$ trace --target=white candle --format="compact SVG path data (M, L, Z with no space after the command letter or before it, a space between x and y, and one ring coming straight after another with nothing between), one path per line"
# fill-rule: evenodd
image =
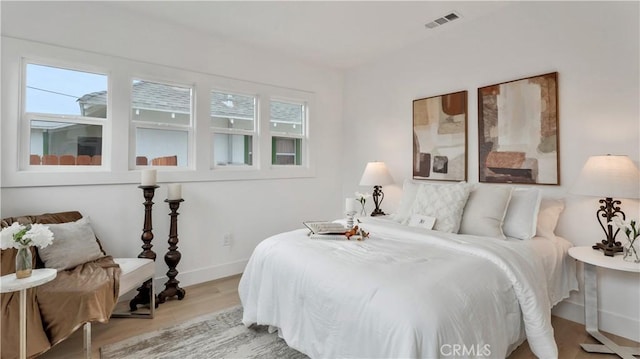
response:
M155 169L148 169L146 170L142 170L141 175L141 185L144 186L155 186L157 182L157 173Z
M168 200L178 200L182 199L181 188L181 184L169 184L168 187Z
M345 202L345 206L346 212L356 212L356 202L355 198L346 198Z

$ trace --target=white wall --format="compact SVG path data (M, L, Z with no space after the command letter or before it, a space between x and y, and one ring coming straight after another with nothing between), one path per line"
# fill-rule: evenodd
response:
M509 6L489 17L446 25L438 36L347 73L345 84L340 73L303 64L268 51L250 48L136 15L118 12L98 3L85 2L1 3L2 34L152 63L315 92L317 112L310 123L317 139L314 143L316 176L312 178L272 180L197 182L184 183L179 222L179 249L182 253L178 279L185 285L240 272L256 243L271 234L298 227L303 219L339 217L344 197L351 196L354 190L372 190L356 186L367 160L385 160L398 184L411 176L411 104L414 99L461 90L469 90L469 182L478 181L476 89L486 85L552 71L559 71L561 186L542 187L548 196L565 197L568 204L557 232L578 245L587 245L600 239L600 229L593 218L597 200L571 196L566 193L588 155L604 153L628 154L637 163L639 158L638 3L528 2ZM1 216L77 209L92 217L98 234L109 252L117 256L135 256L140 252L143 211L141 191L133 184L0 189ZM640 289L637 276L600 271L602 328L638 340ZM154 213L154 248L161 260L167 245L169 219L165 185L158 192ZM562 316L581 321L581 296L575 294L563 304ZM384 211L394 211L400 196L400 186L385 186ZM624 201L623 207L631 216L638 218L638 201ZM234 245L230 248L220 246L224 233L233 233ZM167 267L159 259L157 277L163 276ZM344 131L345 141L334 141ZM342 169L334 165L344 158ZM2 146L2 151L16 151Z
M293 61L276 53L244 47L213 37L133 14L114 11L105 4L88 2L1 2L2 35L24 39L199 72L311 92L315 93L315 110L310 119L313 133L311 147L315 175L309 178L202 182L183 183L183 202L179 211L179 249L182 254L178 278L183 286L241 272L255 245L269 235L300 227L303 219L339 217L344 201L340 200L340 170L334 165L341 152L341 145L337 141L329 146L325 140L340 137L341 126L343 77L341 73ZM137 256L140 252L144 210L141 190L133 182L127 184L17 188L1 188L1 217L17 215L69 210L78 210L92 218L96 231L107 251L115 256ZM169 228L168 206L163 201L166 197L166 183L162 183L156 194L153 214L154 250L158 253L157 278L164 276L167 268L162 259L166 251ZM233 246L222 247L224 233L233 235ZM162 182L171 178L169 173L158 172L158 180ZM2 117L3 128L8 121L18 121L14 118ZM15 153L16 149L3 147L2 151Z
M477 88L505 81L557 71L559 83L560 186L541 186L546 196L566 198L566 207L556 232L577 245L589 245L600 240L603 234L595 218L598 199L574 196L567 193L588 156L608 153L629 155L637 165L640 156L639 65L639 4L634 2L524 2L510 5L487 17L442 26L438 35L371 63L349 71L346 75L344 110L344 133L351 135L345 145L343 195L349 195L356 190L366 190L357 185L366 161L381 160L386 162L396 182L395 186L385 186L384 210L391 213L399 203L401 183L412 174L412 100L463 90L468 90L468 182L478 182ZM601 270L599 274L601 327L619 335L640 340L640 275ZM575 293L555 310L557 314L576 321L582 321L582 294ZM638 201L623 200L622 208L633 218L638 218Z

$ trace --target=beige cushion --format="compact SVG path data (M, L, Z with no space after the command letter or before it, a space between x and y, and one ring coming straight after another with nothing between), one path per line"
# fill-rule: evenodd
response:
M155 271L155 264L153 260L144 258L114 258L114 261L120 266L121 272L119 286L119 296L120 296L138 287L147 280L153 278Z
M487 236L502 239L506 239L502 229L503 223L511 197L513 187L505 186L478 185L470 194L463 213L459 231L458 233L482 236Z
M95 260L104 256L97 241L88 217L84 217L74 222L55 224L46 224L53 233L54 237L52 244L44 248L38 250L39 255L43 262L45 267L57 269L58 271L73 268L78 265Z

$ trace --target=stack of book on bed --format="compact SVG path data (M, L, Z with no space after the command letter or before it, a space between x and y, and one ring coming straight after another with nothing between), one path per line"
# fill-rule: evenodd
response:
M308 221L303 223L310 231L308 235L312 239L332 239L341 240L348 238L344 235L348 230L345 226L339 223L323 221Z

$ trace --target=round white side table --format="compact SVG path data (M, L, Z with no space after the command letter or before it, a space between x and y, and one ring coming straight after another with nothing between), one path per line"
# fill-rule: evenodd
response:
M596 271L597 267L607 268L613 270L640 273L640 264L623 261L622 255L610 256L605 256L601 250L595 250L590 246L583 247L573 247L568 250L569 255L575 259L584 263L584 299L585 321L586 331L603 345L591 344L581 344L581 346L586 352L617 354L620 357L626 359L635 359L633 355L640 355L640 348L620 346L605 336L599 331L598 324L597 280Z
M56 277L57 273L56 269L44 268L42 269L34 269L30 277L21 279L17 279L15 273L10 274L0 277L0 293L6 293L20 291L20 298L19 302L20 312L20 358L22 359L26 358L26 290L46 283L52 280Z

